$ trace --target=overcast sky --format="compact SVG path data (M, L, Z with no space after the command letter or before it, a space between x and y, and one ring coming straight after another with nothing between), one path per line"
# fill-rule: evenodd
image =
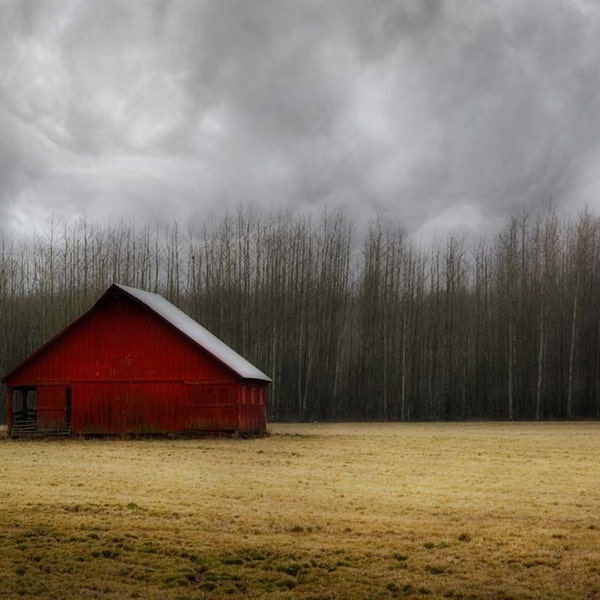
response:
M360 221L381 212L401 221L411 232L468 225L482 230L497 226L512 210L552 202L569 212L600 205L600 3L593 0L271 0L0 0L0 220L3 225L22 231L54 214L108 220L126 217L135 219L194 218L219 215L241 205L312 212L341 208Z

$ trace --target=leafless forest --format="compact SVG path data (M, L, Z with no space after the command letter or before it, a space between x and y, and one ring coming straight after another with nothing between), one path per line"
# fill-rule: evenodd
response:
M106 226L89 222L55 218L46 234L23 239L0 232L0 370L4 372L86 309L114 281L161 293L273 377L270 398L270 420L564 419L600 417L600 216L589 212L567 219L550 210L541 216L514 214L496 236L479 239L473 234L447 237L424 248L416 245L399 227L382 218L363 230L345 215L327 213L318 218L242 210L217 222L185 226L177 222L144 227L129 222Z

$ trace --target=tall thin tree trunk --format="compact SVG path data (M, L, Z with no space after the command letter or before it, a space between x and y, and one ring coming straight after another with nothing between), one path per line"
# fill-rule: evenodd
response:
M596 404L596 418L600 418L600 318L598 324L597 336L596 357L596 392L595 396Z
M576 331L577 305L578 298L576 290L573 302L571 336L569 359L568 391L567 396L566 415L567 419L572 419L572 402L573 380L574 354Z
M297 403L299 412L305 419L305 408L303 400L302 387L302 371L304 367L303 354L303 316L301 310L300 317L298 343L297 366Z
M536 420L540 421L541 415L541 398L543 382L544 347L545 343L545 333L543 311L543 303L540 312L540 331L538 353L537 385L536 394Z
M383 382L382 405L382 419L387 420L389 415L388 406L388 359L387 322L384 311L383 320L383 369L382 378Z
M402 348L402 365L401 388L401 412L400 417L401 421L405 421L406 417L406 339L407 317L407 312L405 307L403 318L403 325Z
M508 417L510 421L514 420L513 380L513 336L512 317L509 316L509 337L508 342L509 346L508 351Z

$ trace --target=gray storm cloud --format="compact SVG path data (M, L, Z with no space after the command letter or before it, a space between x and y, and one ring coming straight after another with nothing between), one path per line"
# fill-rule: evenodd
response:
M532 207L549 201L571 209L599 205L600 169L600 9L595 2L555 0L341 1L132 1L0 0L0 217L6 226L24 227L53 213L100 218L177 215L186 218L218 213L249 202L258 207L313 211L322 207L341 208L361 220L382 211L414 230L468 224L485 229L522 205Z

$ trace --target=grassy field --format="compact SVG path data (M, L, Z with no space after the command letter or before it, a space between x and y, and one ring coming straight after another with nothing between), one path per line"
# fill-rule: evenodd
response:
M270 438L249 440L236 439L27 442L0 440L0 598L139 598L143 599L274 598L600 598L600 423L518 424L482 424L272 425Z

